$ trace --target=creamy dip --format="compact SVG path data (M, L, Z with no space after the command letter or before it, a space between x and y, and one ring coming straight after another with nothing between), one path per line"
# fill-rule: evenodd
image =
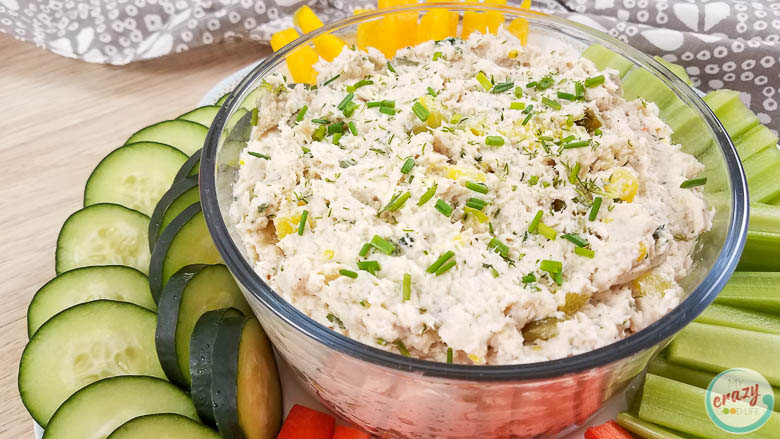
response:
M503 31L496 35L473 34L469 39L429 42L401 50L389 64L379 51L346 49L332 62L318 62L319 86L288 85L282 74L268 76L258 102L257 125L241 158L230 214L254 269L279 295L319 323L370 346L424 359L471 364L510 364L543 361L578 354L612 343L651 324L678 304L684 294L677 282L689 272L695 239L712 224L700 187L680 189L681 182L696 177L704 166L670 141L670 131L653 103L623 100L616 70L600 71L564 43L552 51L523 47L516 38Z

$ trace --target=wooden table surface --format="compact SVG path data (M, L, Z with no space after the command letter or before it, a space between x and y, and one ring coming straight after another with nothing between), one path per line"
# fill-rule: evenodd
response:
M218 81L236 70L269 53L269 48L254 43L234 41L121 67L91 64L58 56L0 34L0 209L0 393L0 438L32 438L33 423L20 401L17 386L18 361L26 342L26 309L35 291L54 275L54 249L59 229L67 217L82 206L83 188L89 174L103 156L121 144L136 130L156 122L173 118L195 107L203 95Z

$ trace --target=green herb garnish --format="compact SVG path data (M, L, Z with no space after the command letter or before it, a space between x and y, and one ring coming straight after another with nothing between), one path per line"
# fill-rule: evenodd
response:
M337 106L338 110L343 110L346 108L347 104L351 102L354 97L354 93L350 92L339 102Z
M680 188L690 188L705 185L707 181L706 177L702 178L699 178L695 179L687 180L682 183L681 182Z
M437 92L432 88L431 87L427 87L427 92L430 96L435 97L437 96Z
M501 136L487 136L485 140L485 143L490 146L500 146L504 145L505 142L503 137Z
M558 102L550 99L546 97L542 97L542 102L549 107L555 110L560 110L562 105Z
M326 317L328 321L338 326L342 329L346 329L343 323L338 317L331 313L328 313Z
M348 126L349 130L352 135L357 136L358 133L357 130L355 123L352 121L351 120L348 124Z
M576 234L571 233L567 233L567 234L560 235L565 239L571 242L577 246L580 247L586 247L588 244L587 240Z
M560 261L546 260L542 260L540 263L540 269L549 273L553 274L562 272L562 264Z
M506 92L514 87L514 82L509 81L507 82L497 84L492 88L491 93L495 93L494 94Z
M563 144L562 147L564 149L572 149L584 147L590 145L591 141L590 139L586 140L585 140L567 143Z
M455 259L452 259L442 266L435 272L435 276L438 276L446 272L456 265L456 263L457 263Z
M258 110L257 108L253 108L251 114L251 120L250 122L252 126L256 126L258 122Z
M342 275L354 279L358 277L358 273L357 273L353 271L344 269L340 269L338 273Z
M369 272L376 277L376 272L382 269L377 261L358 261L357 266L360 270Z
M438 257L435 262L425 270L429 273L434 273L442 267L448 260L454 256L454 251L448 251Z
M575 247L574 252L578 255L589 258L593 258L595 256L595 252L593 250L583 247Z
M337 133L343 133L344 131L345 125L343 122L339 122L329 125L327 128L327 134L330 135Z
M479 71L481 72L478 72L475 78L486 91L489 91L492 87L493 86L491 82L484 73L484 72Z
M423 122L427 121L430 115L429 111L426 109L424 105L419 102L415 102L412 108L413 113Z
M453 363L453 349L449 347L448 346L446 357L446 362L449 363Z
M249 151L247 151L248 154L255 157L267 160L271 160L270 156L263 154L255 152Z
M308 216L308 210L303 210L301 214L300 221L298 227L297 234L302 237L305 227Z
M529 225L528 231L531 233L536 233L539 224L543 214L543 210L539 209L532 220Z
M415 165L415 160L410 157L406 159L401 168L401 173L404 174L408 174L412 169Z
M410 357L410 354L408 350L404 344L401 340L395 340L394 343L398 349L401 355L405 356L406 357Z
M389 211L396 211L400 209L410 197L411 193L407 191L393 200L388 204L387 209Z
M396 114L396 110L395 109L390 107L380 106L379 109L380 112L391 116Z
M594 221L597 217L600 207L602 203L602 198L600 197L595 197L592 204L589 214L589 219L590 221Z
M329 79L320 85L320 87L323 87L328 85L336 80L340 77L340 74L337 74L337 75Z
M389 62L387 62L387 66L388 70L395 74L397 74L397 73L393 65Z
M605 77L602 75L598 75L598 76L587 78L584 82L585 87L590 88L592 88L602 84L605 82Z
M318 118L317 118L310 120L314 123L325 125L330 124L330 121L326 119Z
M306 113L308 109L308 105L304 105L299 111L296 117L296 122L300 122L303 120Z
M369 253L372 247L373 246L369 243L364 243L359 252L359 256L362 257L366 257Z
M467 181L465 185L467 189L483 194L487 194L489 190L489 189L484 183L478 182Z
M536 278L534 273L530 273L526 275L524 275L521 279L521 281L524 283L532 283L536 281Z
M487 201L478 198L472 197L473 198L469 198L466 202L466 206L482 211L487 204L488 204Z
M557 233L554 229L548 226L541 222L540 221L537 227L537 232L541 235L550 240L555 240Z
M517 110L523 110L525 107L525 103L521 102L511 102L510 105L510 109Z
M578 98L573 94L559 91L556 93L558 98L570 101L574 101Z
M497 238L492 238L488 244L488 249L494 250L498 253L504 258L508 258L509 254L509 247Z
M441 199L438 199L435 204L435 209L448 218L451 214L453 209L452 208L450 204L449 204L445 201Z
M370 245L383 253L387 255L391 255L397 248L390 242L378 235L374 235L370 241Z
M351 101L350 100L345 107L342 112L345 117L351 117L354 113L358 106L358 105Z
M438 52L434 52L432 59L434 61L436 61L442 58L443 58L443 56L442 52L436 51Z
M435 184L427 190L420 198L417 205L421 206L428 202L435 194L437 189L437 185Z
M410 300L411 294L411 274L407 273L406 272L403 276L402 287L403 301L407 301Z

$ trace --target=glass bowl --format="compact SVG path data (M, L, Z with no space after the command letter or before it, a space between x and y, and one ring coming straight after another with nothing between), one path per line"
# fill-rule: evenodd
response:
M414 438L526 438L560 436L586 422L612 396L643 370L650 358L666 345L672 336L710 304L733 272L743 247L747 229L748 203L746 180L733 144L723 127L697 93L654 59L593 29L556 17L515 8L457 3L437 3L379 10L340 20L292 42L252 70L234 90L214 120L202 152L200 176L201 199L207 225L219 251L276 348L306 388L338 415L370 432L383 437ZM632 61L634 68L645 69L666 84L701 121L701 135L709 136L708 149L699 156L707 167L705 174L719 184L709 185L704 197L716 210L712 230L699 238L690 275L682 283L687 297L672 311L648 327L620 341L589 352L557 360L528 364L499 366L448 364L410 358L368 346L332 331L306 316L278 295L252 269L227 214L238 164L238 154L245 146L251 129L248 113L239 109L243 100L268 74L285 68L285 55L322 34L331 33L353 43L358 24L401 12L421 15L432 9L452 11L462 15L463 11L492 11L504 14L507 23L516 17L528 20L530 46L539 38L558 38L581 50L596 42Z

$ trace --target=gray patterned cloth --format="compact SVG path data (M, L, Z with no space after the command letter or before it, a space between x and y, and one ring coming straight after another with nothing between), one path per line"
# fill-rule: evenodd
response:
M316 0L309 2L298 0L0 0L0 31L65 56L90 62L120 65L177 52L231 38L244 38L268 42L272 33L292 25L292 12L307 2L326 22L351 15L353 8L375 6L375 0ZM780 0L748 1L744 0L534 0L533 9L556 14L598 29L652 55L658 55L685 66L695 86L707 91L724 87L741 91L743 99L758 114L761 121L776 130L780 127Z

